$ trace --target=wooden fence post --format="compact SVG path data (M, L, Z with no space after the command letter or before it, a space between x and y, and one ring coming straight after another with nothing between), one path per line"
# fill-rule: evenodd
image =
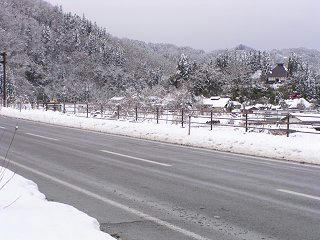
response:
M188 135L192 134L191 133L191 115L189 115L189 120L188 131Z
M139 108L135 107L135 121L138 121L138 109Z
M210 121L211 128L211 132L213 129L213 111L211 109L211 123Z
M286 128L287 137L289 137L290 127L290 115L288 112L287 117L287 130Z
M103 113L104 109L103 108L103 104L101 104L100 107L101 114L101 118L103 118Z
M156 112L157 116L156 114L157 124L159 124L159 107L157 107Z
M248 113L246 113L245 116L245 131L248 132Z
M74 112L73 110L75 116L76 112L76 102L74 102Z
M63 102L63 112L65 115L66 111L65 102Z
M181 120L182 128L184 128L184 108L182 108L181 113L181 118L182 116Z
M120 117L120 106L118 104L117 109L117 118L119 121Z
M88 119L89 115L89 105L87 101L86 106L86 116Z
M48 111L48 103L46 101L45 106L45 110Z

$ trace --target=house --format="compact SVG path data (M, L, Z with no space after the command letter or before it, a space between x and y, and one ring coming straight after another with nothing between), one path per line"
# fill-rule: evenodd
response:
M272 84L278 83L282 83L286 81L288 77L288 72L286 68L285 68L283 63L278 63L276 67L267 75L267 83Z

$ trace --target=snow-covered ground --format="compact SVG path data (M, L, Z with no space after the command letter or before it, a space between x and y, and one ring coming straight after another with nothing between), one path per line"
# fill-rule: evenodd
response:
M294 161L320 164L319 146L320 142L320 134L316 134L294 133L288 138L283 135L275 135L264 133L251 132L245 133L244 128L220 127L214 127L213 131L209 131L207 127L203 128L199 127L195 128L191 128L191 135L188 137L188 127L182 129L180 125L163 122L159 124L152 122L138 122L126 121L108 120L78 117L57 112L38 110L23 110L21 111L9 108L1 108L0 115L15 117L63 126L72 127L134 137L184 145L244 154L289 160Z
M48 202L45 197L38 189L37 185L33 182L22 177L14 173L7 169L1 168L1 173L5 173L0 182L0 239L5 240L115 240L111 236L99 230L99 224L96 219L90 217L71 206L55 202Z

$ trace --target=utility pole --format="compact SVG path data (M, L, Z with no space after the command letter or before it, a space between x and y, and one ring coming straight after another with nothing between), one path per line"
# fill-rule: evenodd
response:
M3 103L3 107L6 107L6 64L7 64L6 60L6 56L7 56L6 52L5 52L1 53L1 55L3 60L0 63L3 64L3 74L2 89Z

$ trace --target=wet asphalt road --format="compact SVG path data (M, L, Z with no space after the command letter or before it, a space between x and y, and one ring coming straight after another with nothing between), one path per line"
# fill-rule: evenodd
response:
M38 184L40 191L44 193L49 200L70 204L98 219L102 230L126 240L199 239L259 239L320 240L320 167L307 165L288 163L280 161L185 147L86 131L43 124L0 116L0 155L4 156L15 126L19 127L9 154L10 163L9 168Z

